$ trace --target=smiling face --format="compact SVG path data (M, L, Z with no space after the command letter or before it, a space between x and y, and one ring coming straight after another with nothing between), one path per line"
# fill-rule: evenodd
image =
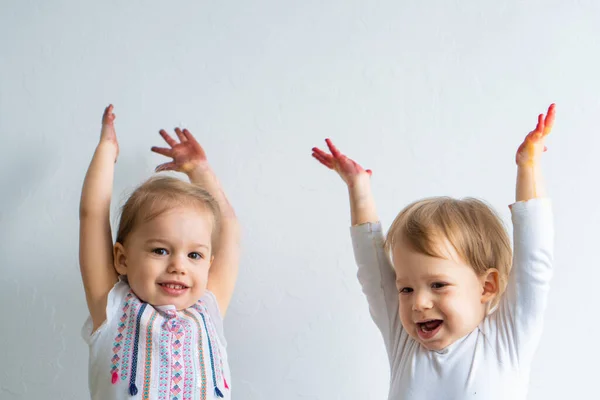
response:
M209 270L212 259L212 251L211 240L214 229L214 219L211 213L197 206L180 206L168 210L148 220L137 223L123 244L117 243L114 248L115 269L122 275L126 275L130 286L135 294L143 301L155 306L173 305L179 310L188 308L200 299L206 288Z
M396 274L396 283L399 294L399 312L402 325L409 335L429 350L441 350L473 331L482 322L487 310L486 304L495 294L497 287L497 271L491 269L484 275L478 276L472 267L462 262L452 247L448 243L444 244L447 258L433 257L417 252L401 241L393 250L394 267Z
M481 322L489 310L496 306L505 288L512 262L512 254L509 238L501 220L492 208L482 201L473 198L457 199L446 197L433 197L416 201L404 208L395 219L388 232L384 244L385 251L391 257L397 279L400 318L405 329L415 339L429 350L440 350L473 331Z

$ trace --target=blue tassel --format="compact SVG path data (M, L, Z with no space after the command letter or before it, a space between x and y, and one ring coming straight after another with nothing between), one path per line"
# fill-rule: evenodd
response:
M224 398L224 396L218 387L215 386L215 395L220 398Z
M133 396L137 395L138 391L137 386L133 383L132 383L129 388L129 393L132 397Z
M132 397L138 394L138 389L135 384L136 376L138 352L139 343L140 327L140 321L143 313L148 303L143 303L138 313L137 317L135 333L133 353L132 357L131 372L130 380L129 393Z

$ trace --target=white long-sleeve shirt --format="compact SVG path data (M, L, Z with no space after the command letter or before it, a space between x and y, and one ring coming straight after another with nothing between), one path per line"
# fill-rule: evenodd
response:
M527 395L531 363L543 330L543 316L546 306L552 272L553 248L553 218L550 199L534 199L526 202L519 202L512 206L514 253L513 264L506 290L496 310L485 318L474 331L440 351L430 351L411 338L403 328L399 315L398 291L395 284L395 273L383 249L383 236L380 223L369 223L352 227L351 232L355 257L358 267L358 278L368 302L371 315L382 334L390 364L391 378L389 400L408 400L525 399Z

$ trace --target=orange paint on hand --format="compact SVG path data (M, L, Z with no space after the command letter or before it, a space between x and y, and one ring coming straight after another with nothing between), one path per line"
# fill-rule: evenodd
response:
M186 173L192 171L195 167L194 163L192 162L185 162L180 168L180 172L182 172Z
M522 158L521 163L517 162L521 167L531 168L531 174L535 177L535 168L541 155L546 149L544 145L544 141L546 137L552 130L555 118L555 104L551 104L546 115L542 114L538 115L538 122L535 129L527 135L524 141L517 151L517 159ZM533 191L534 197L537 197L536 179L533 179Z

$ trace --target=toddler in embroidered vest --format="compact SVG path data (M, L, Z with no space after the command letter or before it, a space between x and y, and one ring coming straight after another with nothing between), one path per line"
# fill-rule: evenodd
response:
M153 152L171 157L172 161L159 165L157 172L171 170L186 173L192 183L166 176L153 177L138 187L127 200L122 209L116 240L113 245L109 218L115 164L119 150L114 125L113 105L104 111L100 140L84 181L80 210L80 266L90 316L83 327L82 334L89 347L89 385L91 398L95 400L134 399L202 399L231 398L231 383L223 326L223 318L230 302L238 272L239 248L239 228L236 216L206 158L203 148L187 130L175 129L179 142L163 130L159 132L170 147L152 147Z
M550 201L544 197L540 159L545 150L544 141L553 124L555 112L553 104L546 115L539 115L537 127L526 136L516 155L517 171L516 203L511 206L514 235L514 254L511 250L509 237L499 217L486 203L475 199L430 198L414 202L399 213L384 239L370 186L371 173L344 155L328 140L330 154L314 147L313 156L324 165L336 171L348 186L352 217L351 235L358 269L358 278L368 302L371 315L382 335L390 364L389 399L440 400L460 399L515 400L526 398L531 364L542 333L543 320L552 274L553 246L553 219Z

